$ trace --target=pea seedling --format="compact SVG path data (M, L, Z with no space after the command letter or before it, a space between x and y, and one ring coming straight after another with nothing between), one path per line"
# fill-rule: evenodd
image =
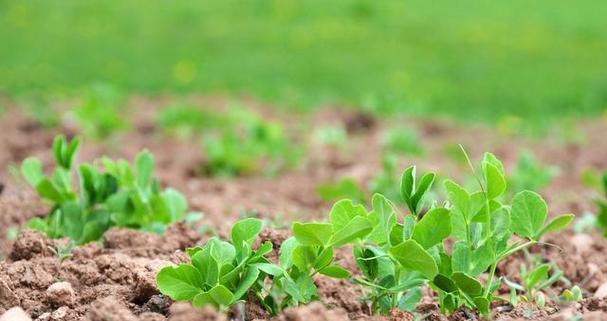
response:
M230 242L213 237L202 247L188 248L187 253L192 263L181 264L175 267L165 267L157 274L157 282L159 291L177 301L191 301L194 306L212 305L219 309L224 310L241 301L251 289L260 290L264 279L268 276L281 273L281 268L269 263L265 256L272 250L272 244L268 242L264 243L256 251L252 249L253 243L257 238L263 226L262 221L254 218L248 218L235 223L232 229Z
M136 157L134 169L124 160L115 161L105 158L100 160L106 171L100 171L90 163L80 163L76 170L75 160L80 144L80 139L76 138L68 142L64 136L56 136L52 147L54 159L57 165L51 176L43 175L41 161L35 158L28 158L22 162L21 171L26 180L37 192L42 199L53 205L48 217L31 219L28 223L29 227L45 232L51 238L69 237L78 244L82 244L99 239L106 230L113 226L135 228L160 233L164 231L167 225L182 219L187 208L187 201L180 193L172 189L162 190L157 179L152 176L154 161L152 154L146 151L140 152ZM74 180L74 171L78 179ZM77 184L81 188L73 189Z

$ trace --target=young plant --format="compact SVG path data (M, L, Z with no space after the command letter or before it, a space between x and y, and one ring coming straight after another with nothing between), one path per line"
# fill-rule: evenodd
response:
M500 282L495 276L497 264L509 255L538 243L544 234L564 228L574 217L570 214L559 216L546 224L547 207L540 195L530 191L521 191L514 196L511 205L503 204L501 199L506 190L506 181L502 164L493 154L486 153L481 163L482 178L477 178L481 190L470 192L451 180L446 180L444 184L449 200L441 206L437 201L428 199L435 177L434 173L426 173L417 181L415 166L407 168L401 177L401 196L410 213L400 220L381 197L376 195L373 213L378 216L373 220L379 239L367 238L365 248L380 249L367 254L359 249L355 254L365 276L370 279L374 277L375 282L368 282L370 287L375 288L382 280L365 271L365 262L377 262L378 267L391 265L378 262L380 257L384 262L393 261L398 268L393 272L383 272L393 280L403 279L401 288L396 282L396 289L411 289L425 281L437 292L441 310L450 313L463 306L476 309L486 316ZM377 311L384 312L397 305L393 297L384 303L374 302ZM488 271L485 282L479 281L481 275ZM449 247L445 242L449 238L455 242ZM522 240L511 242L513 234ZM407 277L402 276L404 270Z
M558 172L557 168L550 166L543 166L530 152L526 151L520 155L512 174L508 179L508 183L511 188L510 189L513 194L524 190L540 190L549 184L552 179L556 176Z
M281 170L295 165L299 159L299 153L289 140L281 124L262 120L257 115L244 111L239 111L230 116L230 124L216 135L205 136L204 146L208 160L204 168L205 173L217 176L230 176L247 175L261 172L271 175Z
M346 198L351 199L358 203L362 203L365 199L365 193L353 179L349 178L344 178L334 183L327 183L319 185L316 189L317 193L323 201L335 201Z
M404 155L424 155L424 150L420 141L419 133L414 128L408 127L396 127L389 130L384 136L383 141L384 148L389 152Z
M607 236L607 171L602 176L601 184L602 194L596 198L595 202L597 206L596 223L597 226L606 238Z
M364 241L354 245L354 256L362 277L354 280L368 290L362 300L369 301L374 312L382 314L387 314L396 307L402 310L412 311L423 295L419 286L427 282L423 275L418 272L409 269L402 265L393 256L387 255L398 245L408 238L411 232L408 228L412 222L401 224L397 222L397 213L392 203L381 194L374 194L372 201L372 209L369 216L373 226L373 230Z
M220 114L200 107L184 104L176 104L162 108L156 116L156 121L160 128L169 133L184 137L188 137L193 135L202 133L207 130L216 128L227 125L228 119Z
M294 223L292 227L294 236L286 240L281 246L279 260L283 274L274 276L271 288L267 290L268 295L264 296L262 301L267 310L275 314L287 307L295 305L308 303L318 298L317 289L313 281L313 277L318 274L336 278L348 278L351 274L343 267L334 263L336 249L365 237L373 229L367 212L362 205L355 205L351 200L342 200L334 205L330 213L329 223Z
M400 192L398 186L399 182L398 182L397 161L397 157L393 154L387 153L383 155L382 162L382 170L375 176L373 178L369 184L369 190L373 193L378 193L383 195L389 199L395 201L399 205L405 205L400 198Z
M272 244L268 241L255 250L252 247L263 227L262 221L254 218L248 218L235 223L232 229L230 242L213 237L204 246L186 249L192 263L181 264L175 267L171 266L163 268L157 275L157 284L160 292L170 297L176 301L191 301L194 306L212 305L221 310L225 310L245 299L249 291L256 293L260 291L263 283L267 276L282 273L281 269L269 262L265 255L272 251Z
M96 139L104 139L119 131L128 129L129 125L125 118L120 116L120 112L122 108L123 98L121 94L113 87L99 84L92 87L83 94L80 102L73 109L73 116L83 134L87 137L92 137Z
M57 165L50 177L43 174L41 162L35 158L28 158L22 162L21 171L26 180L38 193L41 198L53 205L50 214L44 218L35 218L28 222L29 227L45 232L51 238L69 237L78 244L86 243L100 238L105 231L113 226L143 229L149 231L162 232L167 225L182 219L187 208L187 202L181 194L172 189L161 190L157 179L152 177L154 160L152 155L146 151L139 153L133 170L125 160L113 161L105 158L100 161L105 165L105 171L100 171L90 163L75 164L75 158L80 146L80 139L76 138L69 142L62 136L57 136L52 147L54 159ZM73 188L79 184L79 189Z
M506 285L511 288L510 301L514 307L519 301L528 302L534 302L540 306L544 306L546 302L546 296L542 291L549 288L555 283L559 281L569 282L563 275L562 271L553 267L551 264L544 263L536 265L530 271L525 264L521 264L520 269L521 285L504 277L503 279Z

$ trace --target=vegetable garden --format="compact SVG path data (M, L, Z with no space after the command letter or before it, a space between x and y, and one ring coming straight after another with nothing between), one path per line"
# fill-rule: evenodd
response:
M590 321L607 320L607 62L607 1L581 0L573 10L570 1L434 2L414 0L202 1L27 0L0 3L0 215L0 321L481 321Z

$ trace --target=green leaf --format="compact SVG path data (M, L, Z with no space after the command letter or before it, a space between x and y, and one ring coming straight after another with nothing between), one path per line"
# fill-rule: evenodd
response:
M251 265L257 268L261 271L267 274L274 276L278 276L284 274L285 272L281 267L274 264L268 263L258 263Z
M469 247L466 242L462 241L458 241L453 245L452 258L451 262L452 264L452 272L468 272L470 267L470 261L471 251Z
M504 176L503 171L501 172L497 167L490 163L486 163L484 167L485 169L485 178L487 186L486 185L487 191L486 190L488 199L493 199L503 194L506 189L506 184L507 186L506 180Z
M412 238L418 242L423 247L427 249L441 242L451 234L451 218L450 211L444 208L435 208L427 212L419 222L415 225Z
M36 190L39 195L43 198L56 203L60 203L65 200L62 194L54 184L47 178L43 177L36 186Z
M25 179L31 186L36 187L42 178L43 177L42 170L42 165L39 159L32 157L30 157L25 159L22 163L21 168L21 172Z
M498 236L504 235L504 234L509 232L510 228L511 220L510 214L506 207L501 207L501 208L493 212L491 216L491 228L493 235Z
M192 265L199 271L201 276L200 281L209 286L213 286L217 284L219 280L220 267L216 260L210 255L208 248L198 252L192 257Z
M390 249L390 254L406 269L417 271L431 280L438 274L438 268L436 263L432 257L423 247L413 240L408 240Z
M320 223L301 223L295 222L292 227L293 233L298 242L304 245L313 245L324 246L329 243L329 241L333 233L333 229L330 224Z
M476 307L482 315L489 315L490 311L489 306L490 308L490 304L489 300L483 297L477 297L473 299Z
M259 234L263 227L263 223L261 220L254 218L249 218L240 220L234 224L232 228L231 235L232 242L237 249L241 249L245 245L251 247L255 239Z
M576 216L572 214L564 214L557 217L552 220L538 233L537 238L541 238L545 234L563 229L569 225L573 220Z
M294 250L298 246L298 242L297 241L294 237L290 237L282 243L279 252L279 262L282 267L287 268L287 269L291 267L293 263L292 259Z
M334 258L333 248L332 247L328 247L324 249L323 249L316 259L314 263L314 268L318 270L330 265Z
M462 272L455 272L451 277L459 289L468 294L474 297L482 294L482 285L474 278Z
M223 266L225 264L229 264L235 259L236 255L236 251L233 245L227 242L220 240L216 238L213 238L208 241L207 245L209 249L209 253L211 257L213 257L219 266Z
M350 273L347 270L342 267L338 265L331 265L327 266L318 272L320 273L327 276L335 278L340 278L344 279L350 277Z
M505 171L504 172L504 167L502 163L493 153L487 152L486 152L483 157L483 161L482 162L484 167L486 164L490 164L497 168L500 174L504 175Z
M145 187L149 185L154 165L154 159L152 154L145 150L137 154L135 162L137 178L137 183L141 188Z
M177 301L192 300L195 296L201 292L203 286L201 282L202 278L197 269L191 265L183 264L177 267L166 267L160 270L156 278L159 291Z
M222 306L227 306L231 305L234 295L229 289L222 285L218 285L214 287L209 291L209 294L213 299L215 302Z
M260 275L260 271L257 267L252 267L247 270L245 274L233 295L234 300L238 300L242 298L256 281Z
M411 203L411 198L414 192L415 184L416 166L411 166L406 168L401 177L401 187L400 185L401 196L409 208L412 213L415 213L413 207Z
M370 241L381 245L389 242L389 237L393 227L396 225L396 217L394 209L391 203L381 194L374 194L372 200L373 211L369 215L369 219L374 227L372 232L367 236Z
M181 193L176 190L172 188L168 188L160 194L165 203L170 217L170 222L175 222L181 220L184 216L187 209L187 201L185 197Z
M530 289L533 289L535 285L536 285L545 280L548 278L548 273L550 269L551 268L549 264L542 264L535 268L525 279L526 287Z
M63 167L64 162L63 161L63 156L66 143L66 137L62 135L58 135L54 137L52 145L52 150L55 161L58 165Z
M423 295L420 287L409 290L399 299L399 303L398 306L400 310L406 311L410 311L410 312L414 311L417 305L420 301Z
M300 271L305 271L317 260L316 254L312 247L313 246L299 245L293 250L292 259L292 264L299 268Z
M70 169L72 166L74 162L77 153L79 149L81 144L81 140L80 137L74 137L71 141L67 147L65 151L65 161L66 169Z
M537 236L541 233L547 214L547 207L546 203L540 195L531 191L523 191L516 194L512 200L511 221L511 227L512 231L522 237L525 237L533 240L537 240Z
M434 279L433 281L434 285L443 291L450 293L455 292L456 292L458 288L452 279L442 274L437 274Z
M366 217L367 212L361 204L355 205L351 200L345 199L335 203L332 208L330 212L330 222L332 225L334 230L338 230L342 229L354 218L358 216Z
M360 216L356 216L346 225L342 229L334 231L334 233L329 242L329 245L337 247L344 245L355 240L359 238L363 238L373 230L372 225L367 217Z
M420 181L418 186L416 187L415 194L411 197L411 201L412 205L415 209L415 213L419 213L421 207L423 202L423 198L425 194L431 187L434 181L436 175L430 172L423 175Z

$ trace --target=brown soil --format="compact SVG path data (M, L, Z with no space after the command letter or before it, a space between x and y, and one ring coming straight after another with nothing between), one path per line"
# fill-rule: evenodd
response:
M249 100L243 100L243 104L291 124L311 124L315 126L342 123L349 133L349 148L342 150L310 144L308 154L300 167L274 177L251 176L228 179L194 176L204 158L198 140L168 137L154 126L153 114L167 99L152 100L136 96L129 110L135 122L133 130L100 142L86 141L79 159L90 160L103 154L131 159L142 147L151 150L157 158L157 171L163 183L177 188L188 197L191 209L205 213L204 223L221 235L225 235L234 221L243 215L255 215L269 220L272 227L262 233L262 240L271 240L276 249L290 234L279 229L293 220L322 219L331 205L321 200L314 192L318 184L348 176L365 185L381 168L381 141L386 124L402 124L420 129L425 156L402 157L399 161L402 167L415 162L423 169L438 170L457 179L468 175L468 170L455 162L444 152L447 147L461 142L476 159L483 151L493 151L503 160L507 168L512 168L522 147L532 150L542 162L558 166L561 173L542 193L550 205L551 215L572 212L579 215L593 209L589 190L581 184L579 176L586 168L607 169L607 141L603 139L607 124L600 120L579 122L578 130L586 139L582 142L561 142L552 135L542 140L499 135L489 127L456 125L447 122L400 119L392 121L375 119L365 114L351 113L343 110L319 112L313 115L281 114ZM0 120L0 167L7 170L0 171L0 307L0 314L18 305L35 320L229 320L226 316L208 309L197 310L185 303L175 303L157 292L154 275L161 267L187 260L183 249L204 241L205 236L198 234L198 228L177 224L163 236L118 229L109 231L101 242L75 248L72 256L61 262L50 249L65 245L65 240L50 240L36 232L22 228L16 240L8 238L30 218L45 215L48 209L26 185L7 169L30 155L39 157L47 167L51 164L49 149L54 135L61 132L73 135L78 131L68 122L55 129L44 129L13 107ZM564 307L549 304L543 308L522 304L513 309L507 306L494 306L494 320L569 320L578 314L589 320L607 320L607 299L593 296L599 287L607 283L607 240L595 233L577 235L568 231L549 237L546 241L557 246L534 247L531 251L558 265L569 280L583 289L585 301ZM317 277L315 281L320 291L323 302L288 310L278 317L270 318L252 303L245 307L245 319L292 321L343 320L443 320L480 320L474 312L462 310L449 317L441 315L428 290L415 315L396 311L385 317L370 316L369 306L360 301L361 289L350 281ZM497 273L516 279L523 256L513 256L500 265ZM222 108L229 102L220 97L195 97L193 101ZM350 250L337 253L341 264L354 268ZM291 129L297 136L306 130L294 125ZM565 286L558 283L553 289L557 295ZM237 320L238 313L232 313L232 319Z

